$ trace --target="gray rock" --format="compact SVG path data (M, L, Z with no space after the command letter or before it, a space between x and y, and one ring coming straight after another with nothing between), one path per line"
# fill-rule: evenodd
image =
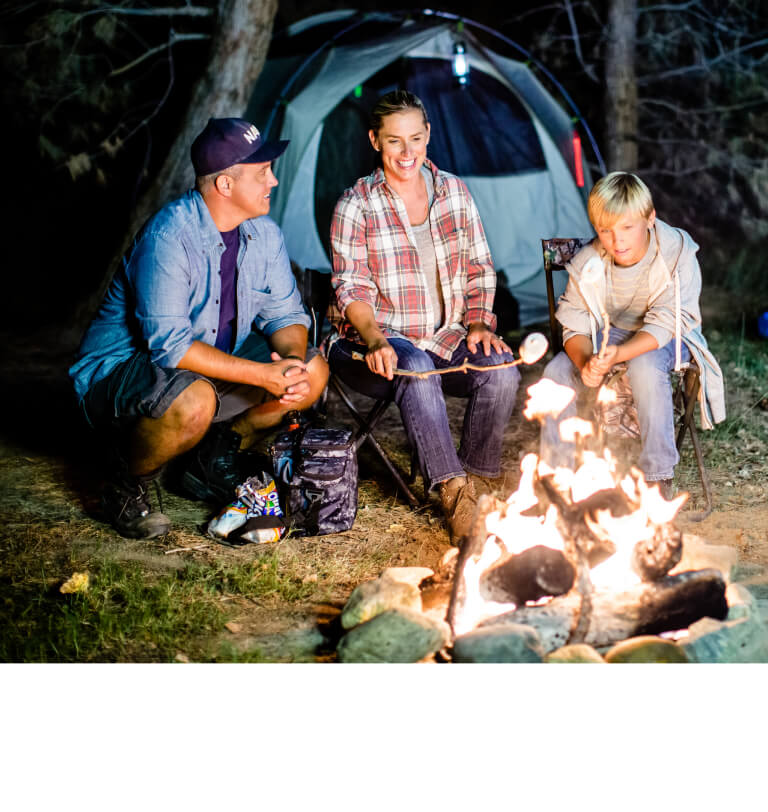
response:
M443 648L450 638L450 630L447 624L429 619L421 613L406 609L390 609L355 627L342 638L338 646L337 653L340 661L346 663L406 663L417 662Z
M522 624L506 623L500 625L478 628L455 639L453 656L454 662L467 663L539 663L543 661L544 651L539 635L532 627Z
M761 618L761 614L758 602L750 589L741 584L731 584L727 587L726 594L726 598L729 608L727 619L729 621L745 618Z
M353 591L341 614L341 624L344 629L350 629L373 618L387 610L401 608L409 609L419 612L422 607L420 588L412 583L398 581L383 576L376 579L359 584Z
M550 663L604 663L604 660L597 650L590 645L581 643L567 645L553 651L546 655L545 662Z
M742 585L735 584L729 586L727 594L729 609L728 619L720 621L709 618L704 618L691 625L688 630L688 637L679 642L692 661L702 663L768 663L768 631L762 619L759 606L749 591Z

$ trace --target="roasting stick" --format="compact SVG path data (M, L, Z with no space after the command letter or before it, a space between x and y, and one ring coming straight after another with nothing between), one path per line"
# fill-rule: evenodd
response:
M603 358L607 347L610 331L610 323L605 302L605 274L602 260L598 257L592 257L586 264L579 280L578 285L585 300L599 311L603 324L603 331L601 347L598 354L598 358Z
M455 372L462 372L466 374L467 370L490 371L516 366L521 363L531 365L540 359L548 349L548 342L545 336L540 333L530 333L519 347L520 358L514 361L491 365L482 365L471 363L467 359L460 365L445 368L422 371L394 369L393 375L423 379L433 375L440 375ZM353 350L352 355L354 360L363 361L365 357L362 353Z

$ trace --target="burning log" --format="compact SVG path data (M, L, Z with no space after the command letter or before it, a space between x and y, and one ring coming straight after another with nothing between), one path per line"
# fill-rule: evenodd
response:
M669 572L681 560L683 547L682 540L682 532L673 525L667 524L658 527L653 537L645 541L638 542L633 549L631 564L633 571L644 581L654 581Z
M596 591L592 593L590 620L582 641L594 646L607 646L631 637L681 629L704 617L722 620L727 616L728 607L725 595L726 586L722 574L716 570L707 569L667 576L651 583L641 583L622 592ZM578 592L572 591L567 595L555 597L545 605L520 608L483 621L480 627L504 623L520 623L532 626L538 631L546 651L552 651L570 642L571 630L576 627L582 599Z
M483 599L503 603L509 602L521 605L529 601L534 601L546 596L557 596L567 593L574 583L575 569L563 552L541 545L535 545L518 554L507 554L484 572L479 580L480 594Z
M462 542L456 564L456 574L454 578L448 607L446 615L446 621L455 634L456 613L465 596L465 586L462 573L469 558L473 556L479 556L487 539L486 520L489 514L504 504L489 494L482 494L478 500L475 516L469 533Z

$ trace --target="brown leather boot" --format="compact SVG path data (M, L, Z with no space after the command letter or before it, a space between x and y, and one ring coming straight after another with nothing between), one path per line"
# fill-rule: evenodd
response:
M457 477L440 484L439 490L441 503L448 525L452 544L459 545L463 537L469 534L476 509L477 497L473 483L465 477Z

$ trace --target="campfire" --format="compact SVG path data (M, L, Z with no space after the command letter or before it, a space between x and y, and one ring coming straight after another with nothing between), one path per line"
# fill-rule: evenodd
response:
M531 453L523 458L518 489L506 499L481 495L470 534L438 573L419 567L390 568L375 580L359 585L341 615L341 626L348 631L337 647L340 660L351 662L412 662L428 656L467 662L515 662L548 660L576 650L589 661L603 661L597 649L607 652L608 661L620 661L638 641L661 650L657 662L669 656L678 661L768 661L768 635L747 589L726 582L736 557L732 548L714 548L689 535L693 550L689 552L674 521L688 494L666 501L656 484L646 482L639 468L623 469L606 445L600 423L573 417L560 422L561 439L575 447L574 466L553 468ZM524 416L535 421L559 416L575 397L574 391L545 379L529 388Z
M494 624L515 623L534 627L547 651L569 643L588 643L594 646L606 646L636 635L674 633L705 616L722 619L728 614L724 579L717 569L668 574L680 561L683 549L682 535L673 522L688 494L666 501L655 484L648 484L637 467L620 477L617 461L605 446L599 427L589 421L574 417L561 422L560 439L575 446L575 467L553 469L532 453L522 460L519 488L505 501L486 496L480 499L472 531L460 551L447 616L454 637ZM530 420L557 417L576 395L572 389L544 380L528 388L529 399L523 414Z

